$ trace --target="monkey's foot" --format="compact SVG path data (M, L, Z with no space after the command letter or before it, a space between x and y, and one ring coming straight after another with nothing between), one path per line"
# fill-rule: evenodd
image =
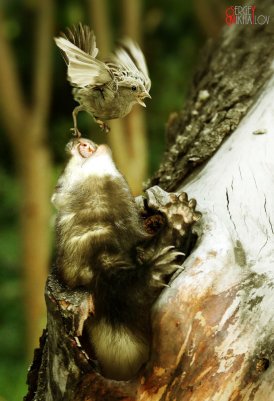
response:
M71 131L73 136L77 138L80 138L81 137L81 133L78 129L77 127L73 127L75 128L71 128L70 131Z
M102 131L104 131L106 133L110 132L110 128L106 123L101 120L97 118L95 118L96 123L98 124Z

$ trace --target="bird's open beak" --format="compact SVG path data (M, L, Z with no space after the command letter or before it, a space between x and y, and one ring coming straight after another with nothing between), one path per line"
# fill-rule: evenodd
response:
M148 98L150 98L151 100L151 98L150 94L146 91L143 91L142 93L137 99L138 102L141 106L146 107L146 105L143 100L143 99Z
M146 105L142 99L138 97L137 100L140 105L144 107L146 107Z

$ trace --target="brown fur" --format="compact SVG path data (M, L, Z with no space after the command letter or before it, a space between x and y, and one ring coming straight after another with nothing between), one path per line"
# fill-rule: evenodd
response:
M95 154L85 159L78 156L77 143L70 148L72 157L58 183L52 200L59 209L56 223L57 241L57 265L60 278L70 289L83 286L93 293L95 317L87 321L87 332L100 364L103 374L117 380L126 380L134 376L149 357L149 351L151 335L150 330L150 314L152 305L164 284L166 276L172 274L177 267L176 258L179 254L169 247L152 251L147 248L150 238L141 223L137 207L123 176L116 170L107 147L99 147ZM143 249L141 261L137 256L137 247ZM112 353L107 352L111 345Z

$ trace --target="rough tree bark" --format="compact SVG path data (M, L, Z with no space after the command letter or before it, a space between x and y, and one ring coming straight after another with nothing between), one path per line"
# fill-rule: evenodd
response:
M171 117L167 129L169 147L162 165L151 182L169 190L179 189L196 198L203 217L193 228L198 238L180 273L172 281L171 286L162 293L153 310L152 322L154 334L150 361L135 379L128 382L114 382L101 377L82 351L77 336L81 335L84 322L92 308L92 301L86 293L64 295L63 289L50 276L46 294L49 316L48 334L44 334L29 376L30 391L25 400L132 401L262 401L274 399L274 357L273 353L274 335L274 265L273 261L274 215L273 199L274 193L273 157L274 143L273 131L274 119L272 99L274 95L274 26L272 25L227 27L217 45L209 45L194 80L192 92L184 110ZM274 8L269 0L261 2L261 14L274 15ZM63 341L62 356L53 354L49 350L58 349L59 336ZM162 204L161 191L154 188L155 203ZM154 201L151 195L149 203Z

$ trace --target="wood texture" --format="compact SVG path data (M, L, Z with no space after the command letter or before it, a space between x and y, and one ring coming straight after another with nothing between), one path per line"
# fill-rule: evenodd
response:
M166 190L175 190L191 172L200 167L216 152L221 144L235 129L259 95L264 85L272 74L272 65L274 53L274 23L262 25L234 25L225 27L219 41L209 41L200 58L193 81L189 97L182 111L171 114L166 128L167 150L159 169L146 186L159 185ZM271 0L264 0L258 7L258 14L273 15L274 7Z

